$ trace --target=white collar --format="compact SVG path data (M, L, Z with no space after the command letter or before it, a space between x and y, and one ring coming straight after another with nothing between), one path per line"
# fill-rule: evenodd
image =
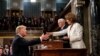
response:
M60 28L63 29L65 25L64 24L63 27Z
M17 35L19 35L20 37L24 37L22 35L18 33Z

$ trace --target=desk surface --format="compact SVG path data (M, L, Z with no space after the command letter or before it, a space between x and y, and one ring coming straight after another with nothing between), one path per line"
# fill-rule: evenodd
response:
M78 49L66 48L49 48L45 49L33 49L36 51L65 51L70 52L68 51L74 52L78 51L79 52L86 52L88 50L86 49Z
M44 44L43 45L48 47L49 48L54 48L52 49L57 48L63 48L63 41L57 40L55 41L44 41L40 44Z

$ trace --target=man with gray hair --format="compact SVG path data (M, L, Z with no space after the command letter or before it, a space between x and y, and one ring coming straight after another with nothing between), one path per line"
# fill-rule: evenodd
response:
M58 31L62 30L67 28L67 24L65 23L65 19L61 18L59 19L58 20L58 25L59 27ZM64 41L63 46L63 48L70 48L69 39L66 39L67 34L61 36L57 36L60 37L58 38Z
M67 27L65 23L65 20L63 18L59 18L61 19L58 19L58 25L61 29L65 28L63 27L66 26L65 29Z
M27 27L23 25L19 25L18 27L17 25L16 31L16 35L14 39L13 38L12 47L12 56L29 56L29 51L28 46L30 46L41 43L41 41L46 40L49 38L47 34L44 35L43 33L40 37L41 38L35 38L29 41L25 40L24 38L27 34L27 30L26 29Z

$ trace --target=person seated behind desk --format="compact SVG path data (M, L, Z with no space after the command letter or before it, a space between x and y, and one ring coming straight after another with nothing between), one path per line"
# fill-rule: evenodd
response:
M68 34L65 34L57 37L59 37L59 40L63 40L64 41L63 46L63 48L70 48L69 39L65 39L67 35ZM64 19L63 18L59 18L61 19L58 19L58 24L59 28L58 31L62 30L67 28L67 26Z

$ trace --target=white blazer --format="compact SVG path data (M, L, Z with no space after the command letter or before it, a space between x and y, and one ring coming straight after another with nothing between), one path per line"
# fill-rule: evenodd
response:
M73 25L69 25L68 28L65 29L61 31L53 32L53 36L58 36L63 35L67 33L70 41L71 48L86 48L85 44L84 44L83 40L82 36L83 38L83 27L78 23L74 23Z

